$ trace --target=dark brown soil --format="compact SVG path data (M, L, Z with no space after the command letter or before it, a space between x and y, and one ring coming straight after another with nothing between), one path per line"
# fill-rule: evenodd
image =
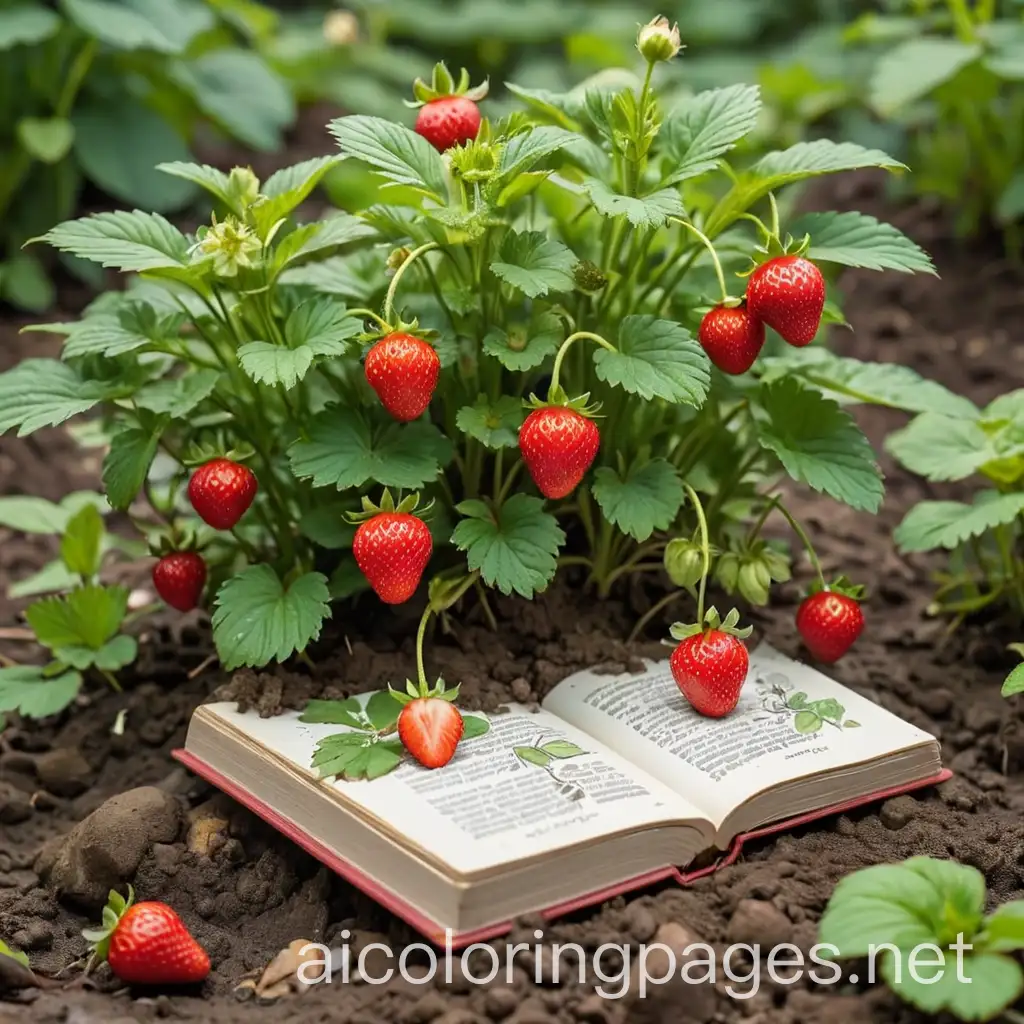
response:
M456 970L452 983L321 986L267 1008L237 1001L233 988L295 938L333 942L347 928L354 948L379 940L397 948L417 939L406 927L243 810L173 764L168 752L182 741L191 710L226 681L214 674L182 678L204 655L202 630L190 628L150 646L140 683L124 696L100 693L55 724L11 726L0 741L0 936L27 949L42 975L64 970L85 953L83 909L60 903L41 885L33 866L40 849L117 793L136 786L158 786L186 811L177 836L149 847L132 878L139 896L171 902L210 954L215 971L200 993L154 994L119 991L101 970L94 990L28 989L0 1000L0 1020L111 1024L138 1020L375 1022L459 1024L503 1020L518 1024L609 1024L627 1019L662 1024L713 1019L691 994L658 989L628 1012L622 1002L600 1001L567 970L556 984L542 958L539 985L522 969L511 987L470 985ZM710 943L792 941L805 950L815 943L817 921L837 880L858 867L919 854L957 858L984 871L994 903L1024 892L1024 734L1019 717L998 695L1000 679L1012 662L1003 647L1013 636L996 622L973 623L946 639L943 624L926 618L933 561L897 557L889 537L906 509L930 490L886 461L889 491L882 513L872 518L805 494L795 505L817 537L827 570L841 570L869 585L868 631L833 672L841 681L939 737L956 778L938 788L750 845L737 864L686 889L662 887L545 926L546 940L584 945L650 941L659 925L676 922ZM935 255L943 280L855 273L845 278L846 308L857 332L836 338L839 350L859 357L904 362L980 400L1024 384L1024 350L1010 345L1020 306L1020 279L990 253L973 253L946 246L928 215L908 215L909 228ZM627 647L620 639L652 598L639 591L602 604L561 585L533 603L498 601L499 635L470 618L431 644L430 666L461 682L471 705L486 707L511 698L536 700L568 672L595 664L623 665L654 648L665 622L642 643ZM238 674L225 691L270 710L315 693L340 694L372 688L404 674L412 660L409 623L397 615L320 651L316 678L304 673ZM857 984L780 986L765 980L755 998L735 1001L721 992L713 1020L809 1024L819 1021L910 1022L923 1020L883 990ZM29 443L0 438L0 491L59 495L94 472L56 431ZM793 583L770 609L754 616L758 633L789 654L799 653L793 619L799 587ZM46 546L0 535L0 576L15 577L39 565ZM213 818L227 821L205 855L187 821ZM861 418L876 444L902 417L871 409ZM536 921L523 921L515 938L531 942ZM127 710L124 735L110 733L119 710ZM0 360L11 361L12 339L4 336Z

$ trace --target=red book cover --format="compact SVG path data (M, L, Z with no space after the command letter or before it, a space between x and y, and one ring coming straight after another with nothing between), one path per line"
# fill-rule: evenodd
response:
M475 942L486 941L506 934L512 929L512 921L504 921L468 932L450 933L406 902L396 893L387 889L300 829L290 820L186 750L180 749L173 752L175 758L202 778L223 791L292 840L314 857L392 912L439 947L458 949ZM670 878L683 886L738 860L746 843L773 834L790 830L826 817L838 814L948 780L953 774L947 769L934 776L905 785L881 790L859 798L830 806L761 828L735 837L729 849L712 865L687 873L674 866L667 866L544 909L541 914L547 919L552 919Z

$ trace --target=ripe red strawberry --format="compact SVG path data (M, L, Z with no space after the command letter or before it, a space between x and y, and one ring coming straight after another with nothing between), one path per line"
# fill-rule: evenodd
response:
M472 99L462 95L448 95L429 101L420 108L414 130L441 152L476 139L481 122L481 116L478 106Z
M519 444L523 459L536 485L545 497L555 499L565 497L575 489L595 459L600 445L600 435L595 421L566 406L546 406L532 411L523 423L519 433Z
M431 557L432 541L430 532L423 520L409 513L384 511L377 514L360 525L356 532L353 544L353 554L360 569L381 600L389 604L400 604L411 598L418 588L422 574Z
M231 530L250 507L256 495L258 487L256 476L245 466L225 458L216 458L198 468L191 477L188 489L189 498L194 509L207 524L219 530Z
M699 714L716 718L726 716L735 709L748 672L749 658L745 644L736 636L715 629L711 629L683 639L672 654L670 664L674 679L685 697Z
M152 577L155 588L160 597L171 607L182 612L188 612L198 605L206 581L207 573L206 565L203 558L196 552L176 552L162 556L153 569Z
M374 344L367 354L365 361L365 372L367 380L389 413L397 420L407 422L419 418L428 407L436 387L440 370L440 360L435 349L423 340L407 334L393 333Z
M781 256L768 261L756 269L749 278L746 291L747 310L751 316L762 321L779 333L786 342L797 347L807 346L813 340L819 329L825 301L825 283L821 273L813 263L803 257L793 256Z
M747 372L757 359L765 340L765 328L762 322L753 318L744 307L729 307L719 306L712 309L703 317L699 330L699 341L713 364L724 373L738 375Z
M815 658L825 663L834 663L846 653L863 631L865 620L859 602L850 596L831 591L823 590L809 596L801 603L796 616L797 628L805 644Z
M428 768L436 768L447 764L454 755L464 730L464 722L460 712L450 701L440 697L422 697L405 704L398 717L398 732L403 745L418 762Z
M111 892L109 902L103 913L104 926L97 930L88 930L82 934L91 942L96 957L100 960L106 959L115 975L124 982L143 985L175 985L199 983L210 973L210 961L207 954L191 935L175 911L164 903L152 901L133 904L133 895L129 887L129 898L126 902L115 890Z

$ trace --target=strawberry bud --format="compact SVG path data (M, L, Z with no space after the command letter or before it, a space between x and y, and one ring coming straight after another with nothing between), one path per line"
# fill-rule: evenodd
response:
M652 63L669 61L679 53L682 47L678 25L670 25L668 19L660 15L639 29L636 47L647 62Z

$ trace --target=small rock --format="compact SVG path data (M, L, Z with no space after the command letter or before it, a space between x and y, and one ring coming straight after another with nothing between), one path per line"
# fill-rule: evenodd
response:
M901 829L911 820L915 817L918 809L917 801L908 795L902 795L889 800L882 805L879 815L882 824L887 828L893 831L897 831Z
M996 730L1000 724L1001 718L997 712L990 708L975 703L967 709L964 720L965 727L977 735L982 735Z
M648 908L639 903L633 903L628 906L625 912L625 926L634 939L642 943L649 941L657 929L657 922L654 916Z
M528 703L532 698L532 691L529 681L520 676L511 682L511 691L514 698L517 702L524 703Z
M9 825L15 825L28 819L33 814L33 807L28 795L8 782L0 781L0 824Z
M945 688L930 689L922 688L914 694L917 705L927 714L934 718L943 718L947 716L953 705L953 694Z
M134 876L143 857L155 842L171 842L177 837L181 814L178 802L154 787L140 787L112 797L71 830L63 840L53 860L49 861L50 850L45 849L36 863L37 873L65 899L88 910L102 909L110 889L118 887Z
M791 940L793 927L787 916L771 903L752 899L745 899L740 901L729 923L727 930L727 938L732 942L759 946L766 952L774 947Z
M484 1019L478 1015L469 1010L461 1008L449 1009L439 1017L435 1018L437 1024L485 1024Z
M628 1024L705 1024L714 1018L717 1007L717 996L713 985L695 980L708 973L707 966L700 963L694 968L692 979L686 973L686 963L705 960L707 950L686 955L685 950L701 940L690 930L678 923L671 922L660 926L645 954L646 980L641 970L641 957L633 959L627 991L621 1002ZM666 977L671 973L671 978L663 984L655 984L648 980ZM675 957L675 965L663 949L659 945L672 950Z
M513 1015L508 1018L508 1024L553 1024L557 1018L553 1018L542 1000L535 996L530 996L523 1000Z
M46 790L55 795L66 798L73 798L84 792L90 784L92 770L80 752L74 748L56 748L41 755L36 759L35 766L36 774Z
M595 992L589 995L575 1007L574 1014L577 1019L587 1024L607 1024L609 1019L607 1001Z
M439 1017L447 1010L447 1003L437 991L427 991L416 1002L407 1007L401 1015L402 1024L427 1024Z
M514 1011L519 1003L519 998L513 989L505 985L500 985L487 990L484 999L484 1010L492 1020L502 1020Z
M12 936L15 945L24 950L47 950L53 947L53 934L51 925L44 921L35 920L29 922L25 928L21 929Z
M155 843L152 849L152 853L155 866L165 875L172 876L178 873L183 852L179 846L161 843Z

